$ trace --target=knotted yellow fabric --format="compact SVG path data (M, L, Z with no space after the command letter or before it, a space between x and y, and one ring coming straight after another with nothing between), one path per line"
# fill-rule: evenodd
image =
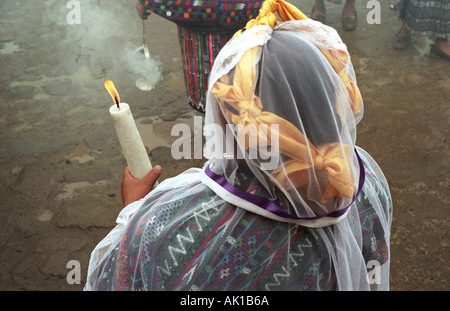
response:
M256 18L251 20L246 24L245 29L249 29L257 25L266 25L272 28L275 26L278 21L278 19L275 13L276 11L283 21L294 20L300 20L307 19L307 16L303 14L300 10L291 4L285 1L281 0L265 0L260 9L259 14ZM234 37L240 34L242 31L238 31L234 36Z
M280 182L285 189L298 188L308 184L309 178L309 169L312 168L317 171L321 171L325 172L329 182L322 191L322 196L324 200L335 196L352 198L354 191L354 187L352 180L351 172L347 158L350 150L348 145L342 145L338 143L331 143L315 148L311 145L313 163L311 163L310 158L295 158L284 163L284 169L281 165L271 173L274 178Z
M279 21L275 13L276 11L283 21L298 20L302 20L307 19L307 16L302 13L297 7L283 0L265 0L259 12L259 14L256 18L249 21L246 25L244 29L249 29L258 25L266 25L272 28L274 28ZM354 113L359 113L361 109L361 105L362 101L359 89L355 83L349 79L345 71L345 68L348 60L348 56L346 52L341 50L332 50L320 47L319 48L320 50L344 83L351 100L351 108ZM233 37L238 36L243 30L239 30Z
M351 100L351 108L354 113L359 113L361 109L362 98L359 89L355 83L351 81L345 71L346 65L348 61L348 56L346 52L341 50L332 50L323 48L319 48L322 53L330 64L334 70L339 76L343 82L346 88L348 93Z
M297 127L288 121L273 113L263 110L263 104L258 96L254 92L256 73L255 60L261 47L257 46L246 51L239 62L235 67L233 80L229 81L229 77L225 75L211 87L211 91L218 99L228 119L232 124L251 125L265 125L268 133L258 132L258 141L260 145L271 144L269 137L279 137L279 152L289 157L288 161L271 172L272 177L287 190L308 185L310 169L324 172L328 178L329 183L322 190L323 199L337 196L351 198L355 192L355 188L351 171L351 166L348 159L350 150L350 146L337 143L330 143L316 148ZM266 0L261 9L259 16L247 24L247 29L256 25L267 25L274 27L277 21L275 10L284 20L297 19L306 19L305 15L292 5L284 1ZM342 73L343 69L339 66L340 62L336 61L332 65L338 73ZM278 133L272 133L272 124L279 124ZM249 145L250 140L246 138L246 149L250 147L257 148ZM330 60L334 60L334 56L329 52Z

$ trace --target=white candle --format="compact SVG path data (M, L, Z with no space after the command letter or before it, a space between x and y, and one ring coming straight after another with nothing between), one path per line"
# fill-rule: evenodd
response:
M126 103L119 103L119 107L115 104L110 107L109 111L113 121L123 153L132 176L140 180L144 178L151 170L152 166L133 117L129 105Z

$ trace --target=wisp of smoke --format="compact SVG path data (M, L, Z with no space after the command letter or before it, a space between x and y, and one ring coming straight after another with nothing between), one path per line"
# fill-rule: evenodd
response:
M46 0L46 15L45 19L48 23L64 29L66 33L65 42L61 44L60 55L56 56L61 58L60 64L66 67L69 71L74 72L80 67L85 66L89 69L90 74L96 79L103 78L105 74L109 76L118 75L126 71L136 73L136 79L143 78L154 87L162 78L161 69L161 62L155 58L146 59L141 55L134 53L142 41L142 22L137 13L132 2L97 0L79 0L81 20L80 24L70 25L66 19L71 10L67 5L69 1Z
M131 70L136 73L140 76L136 83L137 87L142 90L150 90L154 88L158 82L162 80L161 68L162 64L159 59L153 58L154 57L146 58L144 57L143 53L141 53L139 49L128 49L127 53L126 51L127 60Z

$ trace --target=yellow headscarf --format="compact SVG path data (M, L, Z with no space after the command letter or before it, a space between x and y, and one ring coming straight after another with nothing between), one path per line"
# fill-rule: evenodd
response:
M285 189L297 188L306 185L309 180L308 169L313 167L317 171L323 171L328 178L329 183L323 190L323 199L339 196L351 198L355 191L351 170L351 166L348 160L350 146L337 143L330 143L316 148L305 136L300 130L291 123L275 114L263 110L263 103L254 93L254 87L256 76L255 60L261 46L257 46L246 51L235 68L232 85L226 75L212 86L211 91L219 100L229 120L234 124L241 124L245 126L252 124L256 126L261 125L267 125L267 136L261 130L258 134L259 144L270 144L269 137L272 137L270 124L278 124L279 151L291 159L271 172L272 178L276 179ZM278 21L275 11L284 21L307 19L305 15L294 6L282 0L266 0L263 4L258 17L248 22L245 29L249 29L257 25L266 25L273 28ZM348 55L343 51L336 52L330 50L320 49L326 58L342 79L353 102L352 108L355 113L360 110L361 98L357 86L349 79L344 70ZM226 105L231 106L238 114L233 113ZM235 36L240 35L239 31ZM246 144L250 140L246 139Z

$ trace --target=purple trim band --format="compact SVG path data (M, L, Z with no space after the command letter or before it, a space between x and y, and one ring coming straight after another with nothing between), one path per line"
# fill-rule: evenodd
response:
M205 170L206 175L223 188L232 194L236 195L242 199L251 203L255 205L280 217L296 220L314 220L319 219L325 217L330 217L337 218L345 214L352 204L353 204L360 193L364 184L365 178L365 170L363 162L359 155L355 149L356 154L360 168L360 172L358 190L356 194L355 194L351 203L343 209L326 214L314 217L301 218L293 216L284 211L279 207L271 201L263 197L252 194L237 188L228 183L225 177L220 175L216 174L210 170L209 165Z

